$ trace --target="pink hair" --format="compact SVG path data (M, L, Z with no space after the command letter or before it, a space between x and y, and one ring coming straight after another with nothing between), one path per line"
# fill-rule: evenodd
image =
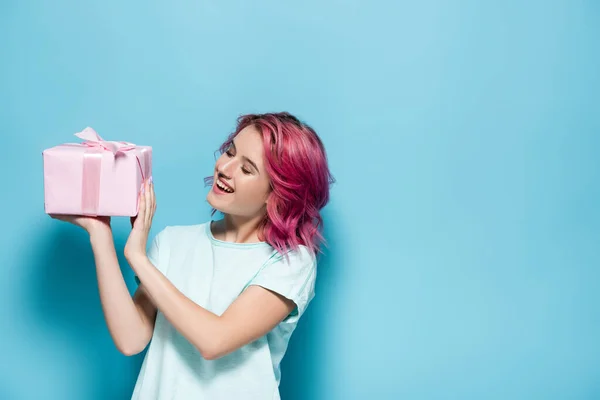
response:
M300 245L304 245L314 254L321 251L321 243L327 244L321 232L324 223L319 211L328 203L330 185L336 182L328 167L326 152L321 140L314 130L287 112L243 115L238 118L236 129L217 150L222 154L226 151L237 134L247 126L252 125L262 133L265 159L265 167L271 181L271 191L267 205L266 215L259 225L259 238L268 243L283 255L289 250L297 250ZM211 176L204 179L206 185L212 185L215 177ZM213 209L211 215L218 210Z

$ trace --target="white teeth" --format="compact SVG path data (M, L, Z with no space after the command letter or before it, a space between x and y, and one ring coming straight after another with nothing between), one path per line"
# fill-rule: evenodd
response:
M232 193L233 191L230 189L226 187L222 184L221 183L220 181L217 181L216 184L219 188L228 193Z

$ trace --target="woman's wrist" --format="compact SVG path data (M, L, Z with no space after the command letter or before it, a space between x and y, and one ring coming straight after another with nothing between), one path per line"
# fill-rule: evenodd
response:
M124 254L127 261L130 266L135 269L136 266L141 264L145 262L149 262L149 260L146 253L137 252L135 253L129 253L125 250Z
M90 239L92 243L100 241L108 240L112 240L112 231L110 226L105 224L94 224L87 229Z

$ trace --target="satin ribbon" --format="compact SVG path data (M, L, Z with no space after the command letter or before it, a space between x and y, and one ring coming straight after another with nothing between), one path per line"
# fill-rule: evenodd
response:
M132 143L120 141L108 141L104 140L98 135L94 129L87 127L82 131L74 134L78 137L86 141L81 144L89 147L100 148L104 150L112 152L115 156L119 153L123 153L135 149L136 145Z
M132 143L120 141L104 141L92 128L88 127L74 135L86 141L75 145L78 146L84 146L88 147L84 153L83 162L81 207L84 215L97 215L99 206L100 184L102 153L106 151L110 152L116 157L121 154L137 149L136 145ZM141 161L137 154L135 156L139 166L143 182L150 169L150 163L149 152L144 149L140 149L144 160L145 172Z

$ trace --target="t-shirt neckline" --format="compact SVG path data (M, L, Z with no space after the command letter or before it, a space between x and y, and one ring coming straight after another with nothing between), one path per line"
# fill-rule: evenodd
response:
M217 246L233 248L246 248L267 247L271 245L267 242L240 243L239 243L220 240L214 237L211 227L211 224L216 221L211 220L205 224L206 233L212 243Z

